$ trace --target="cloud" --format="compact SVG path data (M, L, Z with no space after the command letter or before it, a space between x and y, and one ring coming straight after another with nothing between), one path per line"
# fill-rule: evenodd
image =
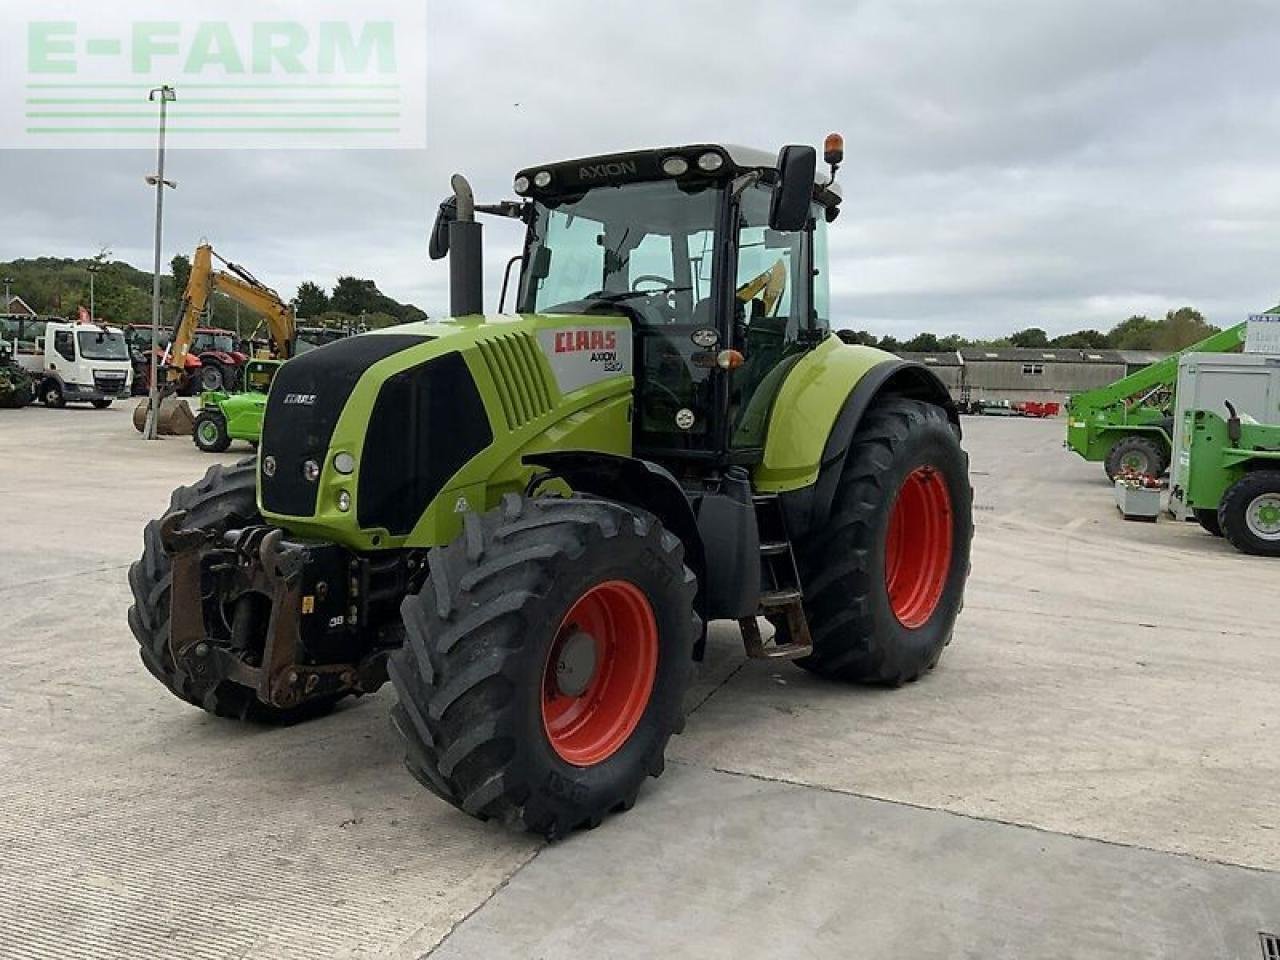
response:
M417 152L174 152L170 171L181 187L167 198L165 259L204 238L287 294L304 278L330 284L340 272L372 277L388 293L439 314L447 308L447 269L425 258L426 233L451 172L466 171L483 199L507 197L515 169L545 160L678 142L815 143L833 128L846 134L845 209L831 233L833 312L837 324L905 336L924 330L993 336L1033 324L1056 332L1113 325L1133 311L1156 313L1190 302L1224 324L1279 299L1272 275L1280 198L1271 145L1280 139L1280 88L1269 81L1269 56L1280 36L1280 4L1231 0L1209 4L1186 0L966 0L890 0L720 3L665 0L629 5L570 0L521 5L484 1L431 3L427 151ZM0 257L92 254L104 243L138 266L150 263L152 196L141 180L155 162L147 152L6 152L0 155ZM503 265L521 243L514 224L487 227L489 303L495 304Z

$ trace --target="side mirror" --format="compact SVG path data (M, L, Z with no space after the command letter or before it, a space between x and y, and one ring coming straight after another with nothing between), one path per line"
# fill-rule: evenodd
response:
M440 260L447 256L449 251L449 224L457 219L457 206L455 197L451 196L440 204L430 237L428 253L431 260Z
M552 252L550 248L544 246L538 248L533 255L529 268L530 277L537 280L546 279L550 274Z
M769 226L774 230L790 232L802 230L808 221L814 186L817 160L816 151L812 146L790 145L782 148L777 160L778 176L772 193L769 215Z

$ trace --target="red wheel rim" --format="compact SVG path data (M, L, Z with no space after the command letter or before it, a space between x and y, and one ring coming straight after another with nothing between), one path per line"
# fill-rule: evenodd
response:
M929 620L939 604L951 568L953 519L950 494L942 475L933 467L920 467L907 476L895 499L889 522L885 553L886 586L892 611L902 625L910 629L918 628Z
M602 762L623 746L638 724L648 704L655 679L658 656L658 631L652 608L644 593L632 583L613 579L591 587L574 604L559 626L545 662L541 686L543 727L553 749L567 763L586 767Z

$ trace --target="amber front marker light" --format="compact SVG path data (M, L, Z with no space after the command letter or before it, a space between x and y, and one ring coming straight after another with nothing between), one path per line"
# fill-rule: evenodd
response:
M739 351L732 349L721 350L717 357L717 364L721 369L730 370L735 369L743 365L744 361L744 357Z

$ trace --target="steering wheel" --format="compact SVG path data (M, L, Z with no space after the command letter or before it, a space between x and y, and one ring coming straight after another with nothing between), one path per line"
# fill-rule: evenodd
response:
M674 281L664 277L656 275L642 275L635 278L631 285L632 292L640 292L639 289L640 284L650 282L661 284L661 289L652 293L672 292L676 289Z

